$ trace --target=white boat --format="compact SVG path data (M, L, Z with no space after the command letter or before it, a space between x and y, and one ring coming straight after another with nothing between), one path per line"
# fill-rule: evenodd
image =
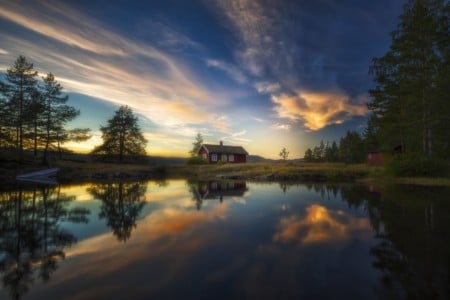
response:
M57 184L57 182L55 179L56 175L59 170L59 168L51 168L49 169L41 170L27 173L18 175L16 177L17 180L28 181L40 183L51 184Z

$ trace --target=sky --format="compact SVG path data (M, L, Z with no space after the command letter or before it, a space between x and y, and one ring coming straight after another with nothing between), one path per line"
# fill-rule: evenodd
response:
M80 110L80 115L68 127L91 127L93 138L83 143L65 145L77 151L86 152L102 142L99 127L106 124L120 105L129 105L139 118L139 124L148 142L147 151L149 155L174 156L187 156L197 133L201 133L206 143L241 145L251 154L276 159L283 146L290 152L289 158L302 158L306 149L322 141L337 141L349 130L363 131L367 118L368 89L374 84L368 71L372 58L382 56L389 48L391 32L396 28L404 0L278 0L163 0L141 1L137 0L15 1L0 0L0 72L4 73L21 54L31 61L41 77L51 72L62 85L71 105Z

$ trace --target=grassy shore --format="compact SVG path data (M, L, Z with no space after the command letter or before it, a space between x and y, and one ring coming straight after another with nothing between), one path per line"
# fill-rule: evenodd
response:
M122 179L135 180L183 178L195 180L227 179L260 181L335 182L348 182L355 181L366 182L389 183L450 186L450 178L400 178L387 175L383 167L369 166L365 164L349 165L341 163L314 163L292 162L275 162L215 165L186 165L182 164L168 165L158 165L153 163L127 164L76 161L64 160L55 160L51 166L60 168L57 179L62 183L76 183ZM32 160L28 159L25 164L19 165L11 161L2 161L0 168L0 176L1 184L5 186L14 182L17 174L44 168L38 160Z

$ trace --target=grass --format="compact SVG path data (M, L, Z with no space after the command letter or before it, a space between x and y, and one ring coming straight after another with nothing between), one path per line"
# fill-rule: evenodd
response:
M236 177L247 179L279 179L283 180L290 179L294 180L309 179L343 180L354 179L366 176L370 173L369 167L365 165L347 165L339 163L328 164L280 162L282 163L256 163L236 164L214 165L188 166L188 168L179 168L169 172L180 172L199 179L217 177L231 178Z
M60 167L59 178L60 182L83 182L101 180L108 180L118 178L134 180L135 179L168 178L185 178L201 180L207 180L220 178L268 181L352 181L407 184L422 185L433 185L450 186L450 177L433 178L427 177L399 177L393 175L382 166L369 166L365 164L347 165L343 163L315 163L293 162L267 162L236 164L212 165L192 165L178 164L158 165L154 163L126 164L95 162L76 160L53 160L51 167ZM35 158L28 152L25 156L25 164L19 165L15 159L16 156L3 150L0 154L0 178L3 185L13 183L17 174L43 168L40 158Z

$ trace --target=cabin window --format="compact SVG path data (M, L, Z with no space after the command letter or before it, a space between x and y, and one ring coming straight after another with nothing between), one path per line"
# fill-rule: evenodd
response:
M234 162L234 154L229 154L228 157L228 161L233 162Z
M218 189L218 187L217 182L212 182L211 185L211 190L215 190L214 191Z
M217 155L218 154L211 154L211 161L216 162L218 158Z
M207 159L207 155L208 154L204 153L202 154L202 158L206 160Z

